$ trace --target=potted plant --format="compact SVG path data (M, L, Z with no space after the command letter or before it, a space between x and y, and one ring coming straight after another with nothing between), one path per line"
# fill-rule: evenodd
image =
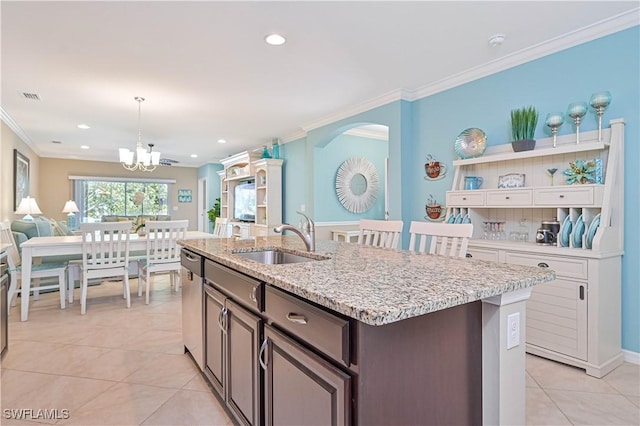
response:
M525 151L534 149L536 140L533 140L539 116L537 110L532 106L531 106L511 111L511 121L512 147L515 152Z
M215 202L211 209L207 210L208 217L212 227L212 229L215 225L215 221L217 217L220 217L221 204L220 203L221 199L222 198L218 197Z

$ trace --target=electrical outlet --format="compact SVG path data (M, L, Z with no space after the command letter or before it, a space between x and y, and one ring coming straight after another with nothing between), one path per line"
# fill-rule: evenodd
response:
M510 349L519 345L520 343L520 312L514 313L507 316L507 349Z
M305 212L305 206L306 208L305 204L301 204L300 207L300 209L298 209L302 212Z

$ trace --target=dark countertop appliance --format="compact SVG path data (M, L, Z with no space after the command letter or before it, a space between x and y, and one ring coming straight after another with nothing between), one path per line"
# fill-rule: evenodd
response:
M548 221L541 221L541 228L537 229L536 239L536 243L543 245L556 245L557 241L557 236L560 231L560 222L555 219Z

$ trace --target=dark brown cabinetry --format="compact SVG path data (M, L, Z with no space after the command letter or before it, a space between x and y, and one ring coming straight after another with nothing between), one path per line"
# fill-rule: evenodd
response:
M261 341L262 319L257 312L251 312L258 305L262 287L261 283L208 260L205 264L205 324L206 344L205 357L206 363L205 374L220 397L226 404L238 424L249 425L262 425L261 412L261 377L259 368L258 355ZM244 306L236 301L245 302Z
M226 400L225 389L224 365L225 337L224 328L221 322L226 296L219 292L209 285L205 285L205 306L204 310L205 322L205 374L209 380L214 389L223 400Z
M265 338L261 355L261 362L265 371L265 425L346 425L351 424L351 376L318 356L311 351L270 326L265 324Z
M318 425L482 424L482 308L478 301L376 327L352 319L208 260L205 264L205 295L206 375L238 425Z
M260 405L261 385L258 358L262 320L256 316L227 298L224 323L227 327L226 334L227 338L226 342L227 404L238 421L243 424L252 425L260 425Z

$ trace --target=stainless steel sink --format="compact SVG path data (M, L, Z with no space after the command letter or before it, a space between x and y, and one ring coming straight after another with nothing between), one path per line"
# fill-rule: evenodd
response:
M260 250L262 251L242 252L233 252L233 254L258 262L265 264L285 264L306 262L323 260L327 260L328 258L319 256L313 257L309 257L281 251L277 250Z

